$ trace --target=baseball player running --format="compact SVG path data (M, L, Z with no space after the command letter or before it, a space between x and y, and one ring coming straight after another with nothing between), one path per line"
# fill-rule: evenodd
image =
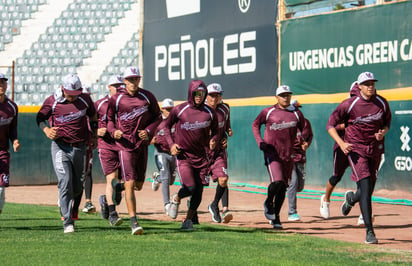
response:
M289 86L283 85L276 89L276 98L278 103L273 106L263 109L252 124L253 132L259 148L263 151L265 163L267 167L270 179L270 183L268 189L267 198L264 203L264 212L266 219L270 220L275 229L282 229L283 227L280 221L279 214L285 198L286 189L290 181L293 168L293 148L298 130L303 131L305 122L304 117L300 110L294 106L290 104L291 96L292 92ZM262 138L260 130L262 125L265 125L264 138Z
M38 125L48 138L52 140L51 149L53 164L58 181L60 211L63 218L64 233L74 233L73 205L74 199L80 195L83 189L82 178L84 167L84 161L88 138L89 131L88 120L90 123L90 128L94 131L94 137L97 127L96 112L90 95L82 93L82 85L80 80L77 75L69 74L63 77L61 87L57 89L55 93L46 99L40 109L37 115L37 121ZM95 137L93 141L95 143Z
M371 199L376 180L382 152L384 153L383 139L389 129L391 121L391 112L388 103L385 98L376 94L375 86L376 80L372 72L363 72L358 77L358 82L360 94L359 96L349 98L341 103L330 116L327 126L328 132L338 145L344 154L348 156L349 163L352 169L351 179L357 184L357 192L347 191L345 194L345 201L342 205L342 213L344 216L348 215L355 203L359 202L366 230L366 238L365 243L370 244L374 244L378 243L372 224L372 208ZM345 129L345 135L343 140L337 132L336 126L343 121L347 125Z
M119 150L120 167L122 172L122 177L125 182L125 193L126 203L130 219L132 235L142 235L143 229L139 224L136 215L136 205L135 190L141 190L143 186L147 164L148 147L156 129L161 120L161 113L155 96L150 92L139 87L141 77L139 69L135 66L131 66L126 68L123 75L123 81L125 84L125 90L121 90L109 99L107 130L115 140Z
M10 164L9 141L12 143L13 149L15 153L20 149L20 145L17 134L18 112L18 106L10 99L6 95L8 78L2 73L0 73L0 142L0 215L2 211L5 203L5 190L9 185L9 180L10 176L9 174Z

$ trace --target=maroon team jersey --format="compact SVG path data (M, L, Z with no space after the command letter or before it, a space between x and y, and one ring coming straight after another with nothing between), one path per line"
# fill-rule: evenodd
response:
M390 127L391 121L391 112L388 103L385 98L378 95L373 95L370 100L366 100L361 96L355 96L344 101L334 110L329 119L327 126L327 130L333 127L336 127L338 123L344 122L346 126L345 131L344 141L353 144L353 151L362 155L371 156L375 153L383 153L384 151L383 142L377 142L375 135L379 129L383 129L385 127Z
M297 133L298 130L303 131L305 121L302 112L292 105L284 109L279 108L278 103L276 105L263 109L254 121L252 125L254 135L258 145L262 142L272 145L275 149L278 155L282 160L287 161L292 160L293 148ZM264 136L262 140L260 129L262 125L265 125Z
M6 96L5 97L4 103L0 103L0 151L7 151L9 148L9 142L17 139L17 127L18 113L18 109L17 105Z
M166 138L165 135L166 119L164 119L159 125L156 130L155 135L156 141L154 145L156 147L157 151L165 153L170 153L170 149ZM175 130L174 127L171 129L171 133L173 137L173 135Z
M188 93L188 101L174 107L170 113L168 119L166 120L165 135L170 149L174 143L178 144L185 154L190 154L201 157L205 157L209 144L210 139L213 138L217 144L219 140L218 133L218 121L217 116L214 110L203 103L198 106L194 106L193 93L202 83L205 89L207 87L200 81L191 81ZM175 126L174 140L172 139L170 129Z
M76 143L87 142L90 135L87 116L92 118L96 113L93 101L88 94L83 93L78 96L74 102L69 102L63 97L55 94L49 97L45 100L38 113L38 118L42 121L49 120L49 127L58 127L58 137L56 141L60 140L69 143Z
M98 128L107 128L107 111L110 97L111 96L107 95L105 97L95 102L95 108L97 113L98 123ZM102 137L98 137L98 148L101 149L118 150L115 140L110 136L109 132L105 132L107 133Z
M107 113L108 122L107 124L107 128L112 138L115 130L121 130L123 134L122 138L116 142L120 149L130 151L137 149L143 144L148 145L155 132L156 128L162 120L159 106L155 97L151 92L140 88L134 95L130 95L126 90L121 90L109 99L109 105ZM138 136L138 130L146 130L149 136L149 140L141 140Z
M297 135L294 146L294 162L299 162L303 163L306 162L306 151L303 150L301 145L303 141L307 142L310 147L313 138L313 134L310 122L305 117L305 125L303 131L298 130Z

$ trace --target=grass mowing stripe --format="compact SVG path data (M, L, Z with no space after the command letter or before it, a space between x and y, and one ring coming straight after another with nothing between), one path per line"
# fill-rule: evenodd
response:
M140 221L144 229L144 235L131 237L127 219L121 227L111 228L106 220L102 220L99 214L80 214L80 220L76 222L76 232L71 234L63 234L62 224L57 207L7 203L0 217L0 245L3 251L1 257L2 265L151 265L341 265L387 265L393 263L412 263L412 253L395 254L386 252L378 248L355 243L348 243L273 230L264 228L246 228L232 227L204 223L196 227L195 232L180 232L180 222L145 220Z

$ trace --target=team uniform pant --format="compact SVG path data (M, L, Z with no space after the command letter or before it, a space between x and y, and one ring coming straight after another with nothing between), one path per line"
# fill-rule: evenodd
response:
M154 154L155 159L155 163L159 171L159 177L160 181L162 184L162 195L164 204L170 203L169 202L170 196L170 193L169 186L173 184L175 180L175 178L176 162L175 157L168 153L162 152L157 151L157 149L155 149Z
M296 196L297 192L301 192L303 190L305 182L305 163L299 162L295 162L293 168L291 181L288 188L287 192L289 207L288 213L289 215L297 213L297 198Z
M75 147L59 144L53 141L51 145L51 154L54 168L58 181L59 201L61 214L64 219L63 225L73 224L74 222L71 217L74 200L77 197L82 194L83 189L82 178L86 146Z

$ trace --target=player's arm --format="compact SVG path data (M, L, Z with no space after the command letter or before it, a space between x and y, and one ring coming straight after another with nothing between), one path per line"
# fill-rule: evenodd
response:
M45 134L49 139L54 140L58 138L58 127L50 127L47 122L51 114L51 107L48 103L48 102L49 97L42 106L38 113L37 112L36 120L39 127Z
M343 121L344 121L342 113L344 109L340 104L331 115L329 118L327 125L327 130L329 134L335 141L346 155L349 154L352 149L352 145L351 144L344 141L339 135L336 129L336 126L342 122Z

